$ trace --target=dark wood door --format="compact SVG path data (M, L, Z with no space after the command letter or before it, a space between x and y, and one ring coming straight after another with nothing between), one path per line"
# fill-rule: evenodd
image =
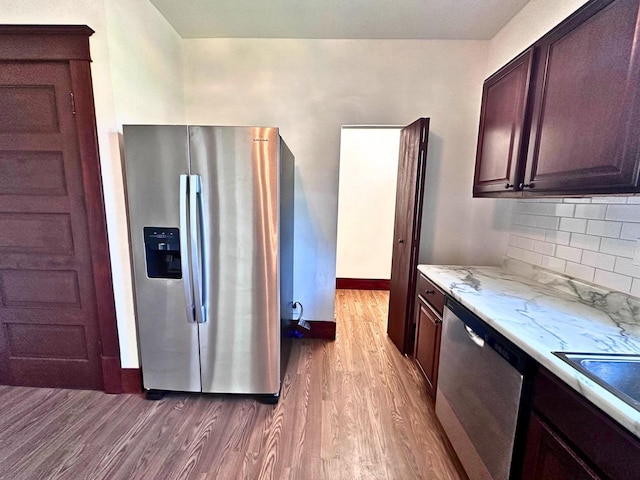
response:
M83 164L81 150L87 153L87 130L95 132L95 120L87 117L87 98L92 99L88 63L82 68L69 61L1 61L0 66L0 237L0 383L13 385L118 390L103 375L99 313L105 314L105 307L98 300L113 299L111 292L96 292L96 285L111 290L111 281L96 282L110 272L107 255L105 260L106 234L100 242L95 230L104 224L103 210L96 207L96 195L101 200L100 182L93 181L97 191L86 192L87 177L97 172L89 160ZM6 56L18 56L20 39L10 34ZM52 49L58 37L64 43L68 38L55 36L51 41ZM82 112L76 110L76 100L82 104ZM88 124L78 128L79 117ZM75 99L73 86L80 84ZM47 53L43 47L38 53ZM108 338L112 348L113 338Z
M554 432L552 428L533 413L530 419L522 480L597 480L601 477L595 474L566 443Z
M416 318L415 359L427 382L427 390L433 399L436 394L439 357L441 338L442 321L421 296L418 296Z
M488 193L508 195L520 190L520 180L524 165L528 135L525 120L529 94L533 52L530 48L490 77L484 82L473 191L474 196L481 196Z
M640 5L637 0L600 0L591 2L540 40L535 46L538 57L535 63L533 112L526 173L524 182L525 192L566 193L611 193L637 191L640 156L640 67L638 12Z
M413 316L420 236L423 197L425 177L429 122L429 118L421 118L401 130L394 228L394 242L390 286L388 329L389 336L402 353L409 354L413 351Z

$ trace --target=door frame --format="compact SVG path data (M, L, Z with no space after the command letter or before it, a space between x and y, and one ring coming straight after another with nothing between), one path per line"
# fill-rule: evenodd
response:
M112 275L98 146L98 140L90 66L89 37L95 32L86 25L5 25L0 25L0 63L8 61L35 62L61 62L69 65L76 116L77 138L81 163L83 184L96 299L99 338L101 350L101 363L104 391L108 393L122 393L122 385L119 346Z

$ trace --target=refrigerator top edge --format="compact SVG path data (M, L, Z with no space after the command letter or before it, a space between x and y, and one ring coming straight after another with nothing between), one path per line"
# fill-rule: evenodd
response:
M279 130L279 127L274 126L254 125L213 125L191 124L124 124L122 128L139 127L175 127L186 128L190 127L209 128L207 127L216 128L228 128L232 129L241 128L251 128L268 129L272 129Z

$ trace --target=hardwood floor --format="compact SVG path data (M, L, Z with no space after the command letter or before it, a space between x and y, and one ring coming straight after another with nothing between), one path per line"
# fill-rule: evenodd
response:
M279 480L426 479L449 480L466 478L456 461L452 461L450 451L436 422L433 407L416 368L410 360L401 356L386 335L387 291L338 290L336 295L337 337L336 342L308 339L296 340L286 376L280 403L275 407L261 404L252 399L227 396L172 394L157 402L148 401L139 395L108 395L101 392L27 388L0 386L0 478L15 480L54 479L160 479L274 479Z

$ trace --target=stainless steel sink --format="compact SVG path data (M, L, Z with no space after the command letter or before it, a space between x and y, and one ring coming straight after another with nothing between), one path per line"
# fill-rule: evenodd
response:
M554 352L554 354L603 387L633 407L640 411L640 355L598 354L559 352Z

